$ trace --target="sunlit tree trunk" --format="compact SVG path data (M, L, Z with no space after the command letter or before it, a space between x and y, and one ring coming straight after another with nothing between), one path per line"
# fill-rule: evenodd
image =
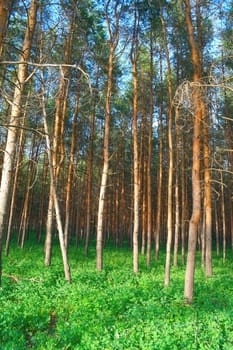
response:
M172 209L173 205L172 200L173 175L173 152L172 129L172 79L171 74L170 57L168 47L167 38L167 34L166 25L162 13L161 9L161 20L164 38L165 49L167 65L168 69L168 96L169 98L167 116L168 114L168 149L169 157L168 180L168 186L167 209L167 234L166 253L165 274L165 278L164 282L165 286L168 286L170 282L170 265L171 255L172 233Z
M185 16L188 35L194 73L193 79L196 84L193 89L194 117L193 142L192 167L192 200L193 204L192 215L189 224L188 251L185 278L184 294L187 303L192 302L193 297L196 250L198 228L201 212L201 197L200 174L200 135L201 137L200 129L202 116L202 112L200 106L200 101L201 97L200 90L198 85L200 78L201 69L200 64L200 59L198 49L195 41L194 30L191 17L191 8L189 0L184 0L185 4Z
M113 79L113 63L115 50L118 44L119 36L118 30L119 20L119 12L117 11L118 5L118 1L115 2L114 9L114 23L115 29L111 28L111 21L108 13L110 4L110 0L108 0L105 9L105 13L109 36L110 36L109 43L108 73L107 92L106 96L105 115L104 143L103 160L103 167L102 171L100 188L97 227L96 254L96 266L97 270L102 270L103 266L103 238L104 216L104 208L108 176L109 162L109 144L110 124L111 102L112 89Z
M2 252L2 239L3 235L4 219L7 209L7 205L9 197L11 180L12 172L13 168L15 151L16 147L17 131L20 121L23 94L25 81L27 76L27 64L19 64L18 69L16 82L15 83L15 87L9 119L9 123L10 127L8 128L6 145L4 155L2 174L0 189L0 256ZM37 4L37 0L32 0L30 6L28 14L28 23L23 44L22 53L19 58L21 62L28 60L30 53L36 22ZM1 255L0 258L0 279L2 274L2 270Z
M203 141L204 163L204 175L205 193L204 198L205 204L204 209L205 213L203 215L205 220L203 225L205 229L203 233L205 237L205 256L206 276L212 276L212 213L211 190L211 185L210 162L209 135L208 127L210 123L207 113L205 102L203 96L200 101L202 116ZM196 0L196 8L197 30L197 35L198 47L200 64L202 71L203 61L203 34L202 36L203 29L201 13L200 8L201 5L200 0Z

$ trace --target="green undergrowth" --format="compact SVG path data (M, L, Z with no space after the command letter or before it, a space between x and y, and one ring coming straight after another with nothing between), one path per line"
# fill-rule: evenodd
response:
M140 257L140 273L136 275L132 272L132 254L128 248L117 249L108 246L104 252L104 270L98 273L95 268L95 248L91 248L89 258L85 257L81 246L77 249L70 247L69 257L72 274L72 283L68 284L64 279L59 247L53 247L52 267L46 268L43 264L43 247L27 243L24 251L12 244L9 257L3 257L3 278L0 293L0 350L43 349L84 350L130 350L211 349L215 350L222 349L228 350L233 349L233 262L230 253L225 263L219 258L213 257L214 276L206 279L199 262L200 258L197 258L197 262L194 303L187 307L183 299L184 267L171 268L171 287L163 288L165 253L161 253L159 262L152 261L151 268L146 268L145 257Z

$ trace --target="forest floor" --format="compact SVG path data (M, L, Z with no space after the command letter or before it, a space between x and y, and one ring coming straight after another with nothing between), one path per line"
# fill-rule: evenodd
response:
M69 257L72 275L72 283L68 285L64 278L60 252L58 246L53 247L52 267L46 268L43 264L43 246L27 243L23 251L13 243L8 257L3 257L3 281L0 291L0 350L23 350L28 349L53 350L57 349L70 350L130 350L211 349L215 350L222 349L229 350L233 349L233 259L230 251L225 263L213 253L213 277L206 279L201 267L199 253L197 259L195 298L193 305L186 306L183 299L184 267L171 268L171 286L164 289L164 264L165 254L163 251L158 262L152 261L152 267L146 268L145 257L140 257L140 273L136 275L132 272L132 254L128 248L116 249L111 246L104 249L104 272L97 272L95 268L95 246L91 247L89 257L85 258L82 245L78 249L71 247L69 251Z

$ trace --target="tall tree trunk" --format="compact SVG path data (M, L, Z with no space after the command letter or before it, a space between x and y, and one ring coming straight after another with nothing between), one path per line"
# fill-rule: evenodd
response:
M142 119L141 132L140 153L140 163L139 178L140 198L141 196L140 201L142 209L142 220L141 218L142 226L142 239L141 252L143 256L145 254L147 226L147 215L146 217L147 212L146 208L147 204L147 188L146 184L147 180L146 171L147 167L146 150L146 111L145 106L143 106L142 115L143 113ZM144 91L142 91L143 96L144 95Z
M89 149L88 160L88 164L87 185L87 205L86 222L86 226L85 247L85 254L87 257L88 253L88 250L90 237L91 225L92 200L92 188L93 164L94 146L95 124L95 117L96 109L97 97L95 92L95 94L93 104L93 109L91 113L90 140ZM97 70L96 77L96 92L98 89L98 72Z
M114 7L115 23L115 27L114 32L112 32L111 23L108 12L109 10L110 0L108 0L105 8L105 12L108 31L110 37L109 44L108 74L107 90L105 110L105 119L104 140L103 163L103 167L102 171L100 188L98 212L97 227L96 255L96 267L98 271L102 270L103 266L103 242L104 208L108 176L109 160L109 144L110 124L111 102L112 89L113 79L113 63L115 50L118 44L119 36L118 38L119 13L117 10L118 4L117 0Z
M133 226L133 271L138 274L139 268L138 256L139 248L138 240L139 230L139 205L140 195L139 172L139 166L138 143L137 115L138 101L138 85L137 62L139 54L138 47L138 22L139 20L136 5L134 2L134 23L132 43L131 52L132 74L133 78L133 136L133 182L134 186L133 207L133 219L134 217Z
M157 262L159 255L160 238L161 234L161 208L162 204L161 202L162 198L163 168L163 91L162 87L163 77L162 54L160 48L160 82L161 86L160 93L161 103L160 101L159 116L159 167L158 178L157 205L156 225L155 232L155 259Z
M153 117L154 104L153 93L153 78L154 74L153 59L153 45L152 28L150 28L150 98L149 121L148 144L148 150L147 173L147 256L146 254L147 262L147 266L150 266L151 260L151 250L152 230L152 199L151 178L152 156L152 139Z
M169 158L168 181L168 186L167 209L167 234L166 255L165 274L165 278L164 282L165 286L168 286L170 282L170 265L171 255L172 233L172 209L173 205L172 200L173 175L173 152L172 129L172 81L171 72L170 59L167 40L167 34L166 25L162 13L162 8L161 10L161 20L163 32L165 48L166 58L168 70L168 95L169 99L167 116L168 114L168 144Z
M205 200L205 204L204 208L205 212L204 216L205 220L204 227L205 225L205 249L206 271L206 276L212 276L212 213L211 190L211 185L210 162L209 135L208 128L210 123L207 116L207 112L205 102L203 97L200 101L202 114L203 141L204 161L204 174L205 194L204 196ZM201 13L200 8L200 0L196 0L196 9L197 29L197 33L198 47L200 64L202 71L203 61L203 29Z
M193 144L192 165L192 199L193 205L192 214L189 225L188 252L185 279L184 294L187 303L192 302L193 296L196 250L198 228L201 212L201 197L200 174L200 128L202 116L202 112L200 107L201 93L198 85L200 78L201 70L199 52L195 41L194 30L191 17L191 11L190 0L184 0L185 4L185 16L188 34L189 43L191 51L192 62L194 71L193 79L195 84L193 90L194 116Z
M19 126L21 113L23 93L24 89L24 85L27 75L27 64L19 64L18 69L16 82L9 120L10 127L8 129L6 145L4 155L2 174L0 189L0 283L1 285L2 267L2 243L3 235L4 219L7 209L7 205L9 196L12 172L13 168L15 151L16 146L17 128ZM37 4L37 0L32 0L30 6L28 17L28 23L27 28L25 34L24 42L21 55L19 59L23 62L29 59L33 36L36 23Z

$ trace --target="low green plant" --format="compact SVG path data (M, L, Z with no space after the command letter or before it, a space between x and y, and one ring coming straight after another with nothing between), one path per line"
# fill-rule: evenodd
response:
M70 247L69 256L73 280L71 285L64 280L59 246L54 246L52 264L50 268L44 267L43 260L43 247L28 244L23 250L12 244L10 257L4 257L3 262L4 271L2 287L0 291L0 350L46 349L79 350L163 350L178 349L190 350L199 349L228 350L233 349L233 264L231 257L223 263L221 258L213 257L214 272L213 277L206 279L197 257L197 263L194 304L186 306L183 299L184 267L171 268L171 286L164 289L164 261L165 253L161 253L160 262L152 262L151 268L146 268L145 257L140 257L140 273L136 275L132 272L132 254L130 250L107 247L104 252L104 270L98 273L95 268L95 249L91 248L89 259L84 256L82 245L77 249Z

